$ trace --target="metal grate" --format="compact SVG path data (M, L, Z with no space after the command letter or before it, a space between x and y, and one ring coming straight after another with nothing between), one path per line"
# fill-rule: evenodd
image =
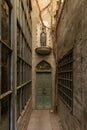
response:
M58 65L58 94L65 104L71 109L72 109L72 105L73 95L73 50L72 50L68 52L63 58L59 60Z
M32 67L31 63L32 58L31 41L31 26L30 21L31 19L28 20L28 17L30 17L30 13L27 14L25 9L25 5L23 1L24 0L17 0L18 3L17 4L18 8L17 6L17 118L18 120L25 107L25 104L26 106L28 100L30 99L31 95L31 86L32 88L31 73ZM28 9L27 7L26 9Z

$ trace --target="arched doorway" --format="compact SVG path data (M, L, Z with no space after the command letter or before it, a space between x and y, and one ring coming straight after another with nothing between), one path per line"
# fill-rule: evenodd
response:
M43 61L39 63L36 67L36 108L39 109L50 109L52 106L52 90L51 75L51 67L49 63L45 61Z

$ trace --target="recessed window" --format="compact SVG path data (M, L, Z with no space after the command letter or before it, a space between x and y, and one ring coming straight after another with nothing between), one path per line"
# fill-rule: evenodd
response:
M59 60L58 65L58 94L65 104L71 109L72 109L72 105L73 101L72 103L73 97L73 50L72 50L66 54L63 58Z
M9 29L10 22L9 24L10 20L10 9L6 1L4 0L2 0L1 5L1 37L2 41L3 41L7 44L9 44L9 38L10 32L9 34L10 28Z
M18 26L17 31L17 55L20 55L20 30Z
M10 105L12 91L11 88L11 58L12 50L10 46L11 42L10 44L10 37L11 39L10 32L10 28L11 24L9 23L11 23L10 18L10 7L9 5L10 5L11 5L10 1L8 2L6 1L8 0L1 0L0 7L0 15L1 13L0 17L1 21L0 22L1 26L0 30L1 34L0 47L0 130L9 130L10 128L10 116L11 108L10 110L11 103ZM9 4L8 6L7 2L8 4L9 2Z
M28 22L26 17L26 13L23 6L23 2L21 0L19 1L20 5L20 13L19 11L20 17L21 19L19 20L18 18L17 23L17 118L18 120L20 116L22 111L23 111L25 106L31 95L31 56L30 58L31 54L30 43L27 42L29 42L28 37L29 37L28 24L27 24Z
M2 54L1 61L1 93L5 93L6 91L10 90L10 69L11 65L10 63L11 51L10 53L9 49L7 49L2 43L1 52L1 56Z
M7 98L3 98L0 102L0 113L1 111L0 118L0 130L9 130L9 123L10 125L9 121L9 117L10 119L9 114L9 97L5 97Z

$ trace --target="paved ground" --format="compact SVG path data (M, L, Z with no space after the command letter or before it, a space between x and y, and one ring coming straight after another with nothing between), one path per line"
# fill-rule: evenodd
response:
M60 122L56 114L55 116L52 112L51 114L49 110L34 110L31 115L31 116L27 130L62 130L62 128L60 126Z

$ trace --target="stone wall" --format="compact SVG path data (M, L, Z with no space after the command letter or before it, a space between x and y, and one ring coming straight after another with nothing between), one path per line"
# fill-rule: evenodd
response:
M83 41L82 46L82 86L83 90L82 88L83 93L82 98L83 96L83 118L82 116L83 122L83 130L86 130L87 128L87 0L83 0L83 9L82 7L83 11L82 9L83 13L83 17L82 26L83 24L82 29L83 29L82 32Z
M64 130L86 130L87 128L87 123L86 125L87 119L87 79L86 81L87 77L87 17L86 19L87 11L87 1L85 0L65 0L64 8L63 9L58 26L57 31L57 39L58 59L63 57L69 50L73 48L74 55L73 68L73 112L71 113L64 103L58 98L58 110L62 123Z

